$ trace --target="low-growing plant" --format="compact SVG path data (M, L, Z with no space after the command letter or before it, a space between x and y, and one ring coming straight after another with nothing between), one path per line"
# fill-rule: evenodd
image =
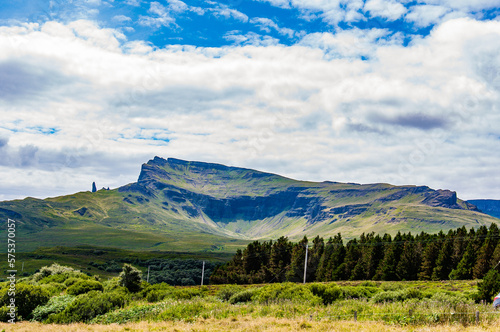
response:
M92 280L79 280L72 285L66 290L67 294L74 295L78 295L90 292L91 291L103 291L104 289L103 285L100 282Z
M69 295L64 295L51 298L45 305L39 306L34 309L32 313L32 320L37 321L42 321L46 319L49 315L54 314L61 312L74 300L75 296Z
M246 289L237 293L234 294L229 298L228 302L232 304L240 303L244 303L252 301L253 297L257 294L258 290L254 288L249 288L251 289Z
M221 288L216 292L215 296L219 299L225 301L229 301L230 298L237 293L241 292L243 289L243 287L236 285L226 285Z
M64 284L55 282L51 282L51 283L42 284L41 287L48 292L50 296L59 295L66 287Z
M89 279L90 277L83 273L75 271L71 271L73 272L66 272L58 274L52 274L43 278L37 282L39 283L37 284L45 284L54 282L59 283L66 283L68 279L76 279L74 280L83 279Z
M394 291L390 291L380 292L374 295L370 300L375 303L392 302L401 302L406 300L415 298L420 299L424 298L424 294L420 290L412 288L403 289Z
M25 283L16 283L15 301L18 314L17 320L26 319L30 319L32 311L39 305L43 305L49 301L50 295L48 291L44 289L40 286L24 284ZM0 307L10 305L10 297L8 293L8 288L3 288L5 289L0 290Z
M126 298L123 294L118 292L104 293L97 291L90 291L90 292L77 296L63 311L56 314L49 315L46 321L48 323L60 323L87 322L98 316L106 313L117 308L120 308L124 306Z
M370 298L381 291L381 289L377 287L361 286L343 286L345 287L341 287L342 294L341 298L346 299L361 299L363 298L368 299Z
M263 287L256 296L256 299L261 303L267 303L277 301L283 301L285 300L290 301L307 302L313 304L322 303L321 298L313 294L307 285L302 285L290 283L284 283L282 284L274 284Z
M325 305L331 304L342 296L342 292L340 288L335 284L327 284L313 283L308 285L312 293L317 296L320 297Z
M39 272L35 273L32 277L33 280L37 282L49 276L54 275L62 274L77 273L81 273L80 271L67 266L62 266L56 263L54 263L50 266L45 266L41 268Z

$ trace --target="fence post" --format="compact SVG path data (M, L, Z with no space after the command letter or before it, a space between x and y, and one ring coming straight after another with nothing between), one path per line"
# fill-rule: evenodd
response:
M476 311L476 324L479 324L479 311Z
M357 322L357 311L354 311L354 321Z
M409 309L409 316L411 317L413 313L413 310L411 309Z

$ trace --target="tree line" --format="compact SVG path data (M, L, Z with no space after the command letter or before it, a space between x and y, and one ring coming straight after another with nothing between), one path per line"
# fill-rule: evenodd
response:
M500 232L497 224L492 224L488 227L482 226L477 229L471 228L468 232L465 226L445 233L430 234L423 232L415 236L410 233L398 233L393 237L388 234L380 235L373 233L363 234L358 238L351 239L345 244L340 233L326 241L318 235L311 243L306 236L298 243L293 243L286 236L273 241L253 241L243 250L238 250L228 263L215 268L210 278L211 284L249 284L283 282L287 281L298 282L303 280L306 250L306 244L308 248L306 276L307 281L372 280L394 281L411 280L455 280L482 279L487 272L500 262Z

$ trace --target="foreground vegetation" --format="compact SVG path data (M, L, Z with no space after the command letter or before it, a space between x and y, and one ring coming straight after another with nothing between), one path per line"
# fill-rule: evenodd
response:
M247 286L237 285L214 285L199 287L175 287L162 283L152 285L141 280L141 272L132 266L125 264L119 276L108 280L92 277L71 268L54 264L27 278L19 280L16 286L16 321L32 321L21 326L37 326L35 330L44 330L34 322L44 323L48 328L54 324L93 324L91 330L98 330L97 326L113 324L161 324L168 326L198 327L203 330L216 330L217 321L220 325L218 330L242 330L257 329L256 321L260 321L271 330L294 330L305 329L320 330L331 324L349 325L348 321L366 322L382 330L382 326L449 326L453 325L490 327L499 322L500 314L492 309L491 304L478 302L486 288L490 287L487 282L465 281L436 282L426 281L404 282L386 282L378 281L298 284L286 283ZM9 309L8 283L2 283L0 293L0 321L9 321ZM491 280L498 282L500 277L497 273Z

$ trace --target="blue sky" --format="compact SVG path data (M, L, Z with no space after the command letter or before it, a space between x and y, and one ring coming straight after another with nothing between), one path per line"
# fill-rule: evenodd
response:
M460 198L500 198L498 166L500 162L500 3L492 0L435 0L419 1L397 0L254 0L204 1L200 0L122 1L99 0L0 1L0 199L53 196L89 189L93 180L103 187L116 187L136 180L141 164L156 155L254 168L304 180L427 185L457 191Z

